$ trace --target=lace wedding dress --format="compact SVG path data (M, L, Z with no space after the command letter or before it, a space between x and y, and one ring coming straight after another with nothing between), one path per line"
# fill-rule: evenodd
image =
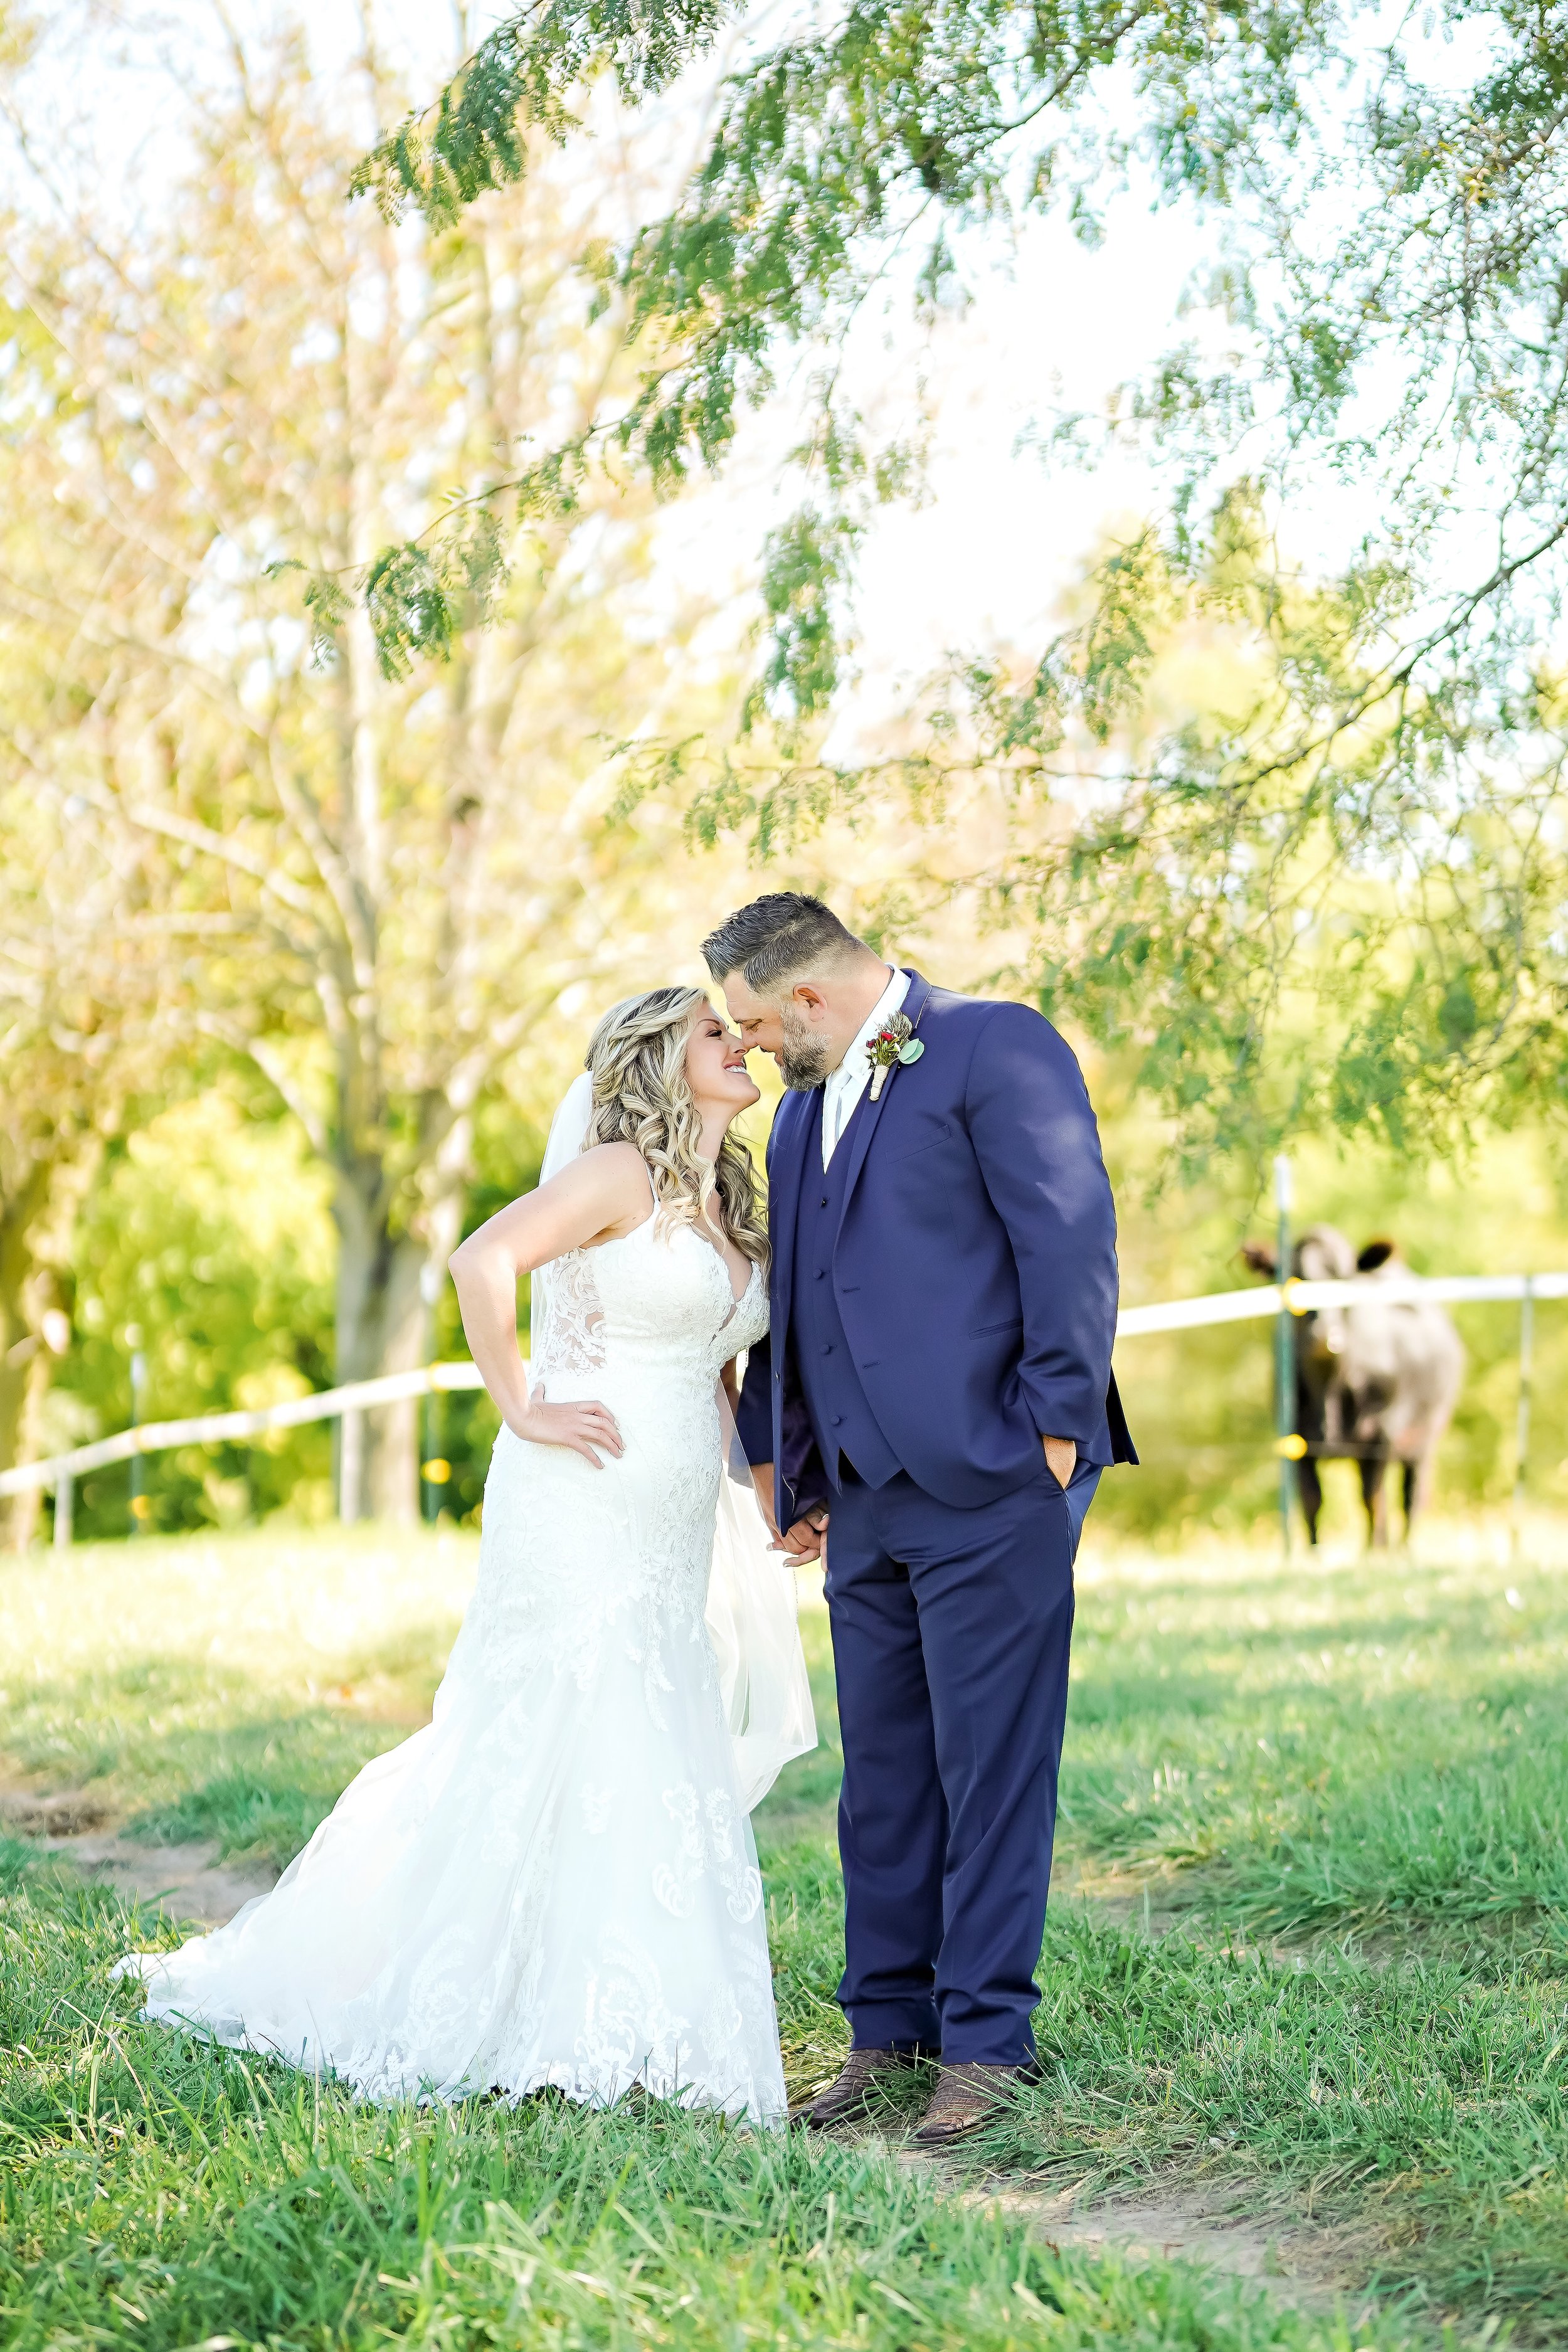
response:
M500 1433L487 1480L478 1586L426 1729L365 1768L276 1886L213 1935L120 1964L144 1980L148 2015L340 2077L371 2098L450 2097L498 2088L511 2098L549 2084L581 2101L611 2102L637 2083L658 2096L776 2123L785 2107L759 1871L749 1818L744 1704L724 1689L706 1619L717 1514L739 1507L723 1473L716 1381L721 1365L766 1329L766 1285L755 1266L738 1303L722 1257L688 1225L659 1230L653 1217L628 1236L555 1262L531 1370L552 1401L596 1396L616 1415L626 1452L597 1470L577 1453ZM788 1753L815 1744L807 1697L804 1722ZM721 1650L734 1646L732 1612L715 1625ZM791 1585L788 1636L798 1660Z

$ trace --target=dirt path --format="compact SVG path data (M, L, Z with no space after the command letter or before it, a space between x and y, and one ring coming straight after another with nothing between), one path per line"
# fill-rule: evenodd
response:
M1188 2261L1266 2287L1273 2300L1320 2315L1342 2307L1353 2321L1371 2306L1357 2286L1366 2277L1365 2252L1350 2232L1337 2231L1288 2215L1247 2213L1220 2191L1210 2196L1174 2184L1163 2190L1155 2182L1133 2198L1076 2209L1076 2189L1037 2192L1002 2184L964 2190L964 2201L988 2206L1018 2221L1057 2248L1117 2252L1134 2261L1160 2258Z
M103 1806L83 1791L69 1791L45 1797L16 1791L0 1791L0 1827L68 1863L86 1876L108 1884L129 1899L158 1906L176 1919L209 1928L225 1923L250 1898L271 1888L279 1874L268 1864L223 1863L216 1844L205 1841L159 1846L129 1840L107 1826Z
M1079 2202L1079 2186L1034 2189L1009 2179L962 2187L955 2179L954 2191L965 2202L985 2205L1024 2223L1052 2246L1115 2252L1134 2261L1160 2258L1188 2261L1265 2287L1275 2301L1321 2316L1340 2310L1353 2326L1374 2309L1364 2283L1375 2265L1375 2250L1364 2232L1349 2227L1331 2228L1279 2209L1260 2213L1247 2209L1244 2190L1216 2186L1206 2191L1185 2181L1151 2182L1133 2195ZM1163 1890L1139 1884L1132 1891L1114 1879L1073 1888L1067 1897L1093 1918L1151 1937L1200 1931L1194 1917L1158 1900ZM900 2158L923 2169L943 2167L906 2148Z
M1244 2186L1215 2184L1208 2190L1182 2180L1150 2180L1135 2194L1080 2201L1081 2184L1037 2189L1005 2177L975 2183L942 2159L873 2131L864 2141L881 2140L887 2153L902 2167L935 2179L958 2202L999 2212L1056 2249L1116 2253L1132 2262L1180 2260L1260 2286L1274 2302L1321 2317L1339 2313L1353 2329L1375 2309L1365 2284L1375 2267L1376 2248L1368 2233L1352 2226L1329 2227L1286 2210L1249 2210Z

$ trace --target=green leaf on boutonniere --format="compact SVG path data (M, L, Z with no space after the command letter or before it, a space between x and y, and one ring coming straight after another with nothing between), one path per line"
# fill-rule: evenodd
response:
M913 1026L906 1014L896 1013L889 1016L873 1038L868 1039L865 1050L871 1067L870 1098L874 1103L879 1099L889 1070L903 1061L917 1057L909 1052Z
M898 1058L900 1063L907 1066L917 1062L923 1055L925 1048L923 1041L917 1038L911 1038L900 1048Z

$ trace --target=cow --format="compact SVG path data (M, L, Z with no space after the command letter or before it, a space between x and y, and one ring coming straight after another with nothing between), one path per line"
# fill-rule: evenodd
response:
M1348 1307L1314 1309L1292 1318L1295 1364L1295 1429L1307 1449L1296 1465L1299 1488L1310 1543L1317 1544L1322 1495L1319 1465L1323 1459L1350 1458L1358 1464L1370 1542L1380 1549L1390 1543L1390 1509L1385 1474L1392 1462L1401 1467L1405 1539L1432 1496L1436 1447L1457 1404L1465 1366L1464 1349L1448 1315L1434 1301L1379 1297L1380 1289L1412 1274L1390 1239L1372 1240L1357 1254L1339 1229L1321 1223L1303 1231L1292 1252L1292 1272L1303 1281L1352 1279L1366 1295ZM1252 1270L1272 1281L1277 1275L1277 1252L1268 1244L1248 1244L1240 1254Z

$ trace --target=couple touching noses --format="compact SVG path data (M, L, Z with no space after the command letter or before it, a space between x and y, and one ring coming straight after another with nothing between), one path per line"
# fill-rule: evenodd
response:
M739 909L703 945L735 1029L694 986L654 988L605 1012L555 1118L540 1184L464 1240L450 1261L472 1353L501 1419L486 1486L478 1580L427 1725L360 1773L274 1888L211 1936L121 1960L153 2019L282 2060L374 2099L524 2098L549 2087L590 2105L644 2093L778 2126L787 2106L751 1813L784 1764L816 1742L787 1553L824 1559L842 1727L847 2063L795 2113L817 2128L856 2117L888 2075L941 2060L919 2139L939 2147L974 2128L1031 2069L1080 1525L1103 1467L1134 1458L1109 1366L1118 1299L1113 1211L1092 1114L1074 1055L1037 1012L957 996L884 962L816 898L784 892ZM743 1055L772 1052L788 1086L770 1136L768 1223L732 1119L758 1098ZM531 1366L518 1349L518 1281L534 1276ZM718 1403L744 1355L731 1448ZM783 1535L772 1549L753 1484Z
M1052 1026L1026 1006L964 998L884 962L816 898L779 892L737 911L703 945L742 1047L771 1053L787 1086L769 1139L770 1332L751 1349L736 1422L788 1551L805 1560L823 1551L845 1756L838 1829L845 1884L847 1965L838 1993L854 2042L842 2073L796 2112L823 2127L861 2113L880 2077L939 2057L942 2070L918 2139L936 2147L971 2131L1035 2064L1031 2021L1049 1879L1079 1531L1103 1468L1136 1459L1110 1366L1118 1298L1114 1208L1078 1060Z

